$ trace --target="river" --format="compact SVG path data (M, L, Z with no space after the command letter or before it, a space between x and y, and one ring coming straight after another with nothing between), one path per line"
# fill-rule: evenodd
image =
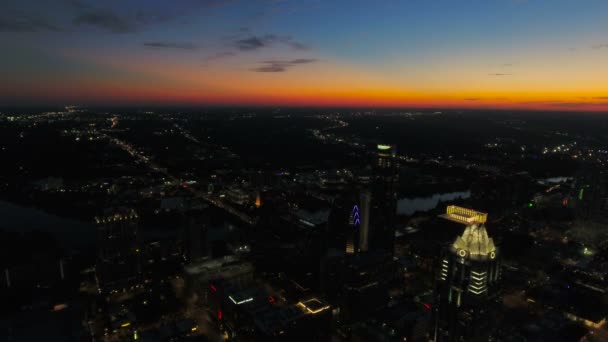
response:
M426 212L435 209L440 203L444 202L453 201L457 199L468 199L471 195L470 189L466 191L456 192L438 194L434 194L431 196L426 197L404 198L398 200L397 205L397 211L398 215L403 215L408 216L418 212Z
M4 201L0 201L0 230L17 232L40 231L53 233L59 242L71 247L83 248L91 246L95 240L95 229L93 224L65 218L50 214L36 208L26 207Z

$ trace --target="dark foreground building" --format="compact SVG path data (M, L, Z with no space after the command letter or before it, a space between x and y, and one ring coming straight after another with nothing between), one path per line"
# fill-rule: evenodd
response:
M500 278L500 267L498 256L498 250L494 243L493 239L488 236L485 226L486 214L454 206L449 206L444 218L462 223L466 225L464 232L445 250L439 269L436 291L436 305L432 337L434 341L450 342L455 341L487 341L491 333L491 310L496 286Z
M139 219L137 213L131 209L121 208L113 211L108 211L105 215L96 217L95 221L97 225L97 239L98 249L96 267L96 275L99 291L106 292L125 290L137 285L140 281L141 274L140 249L138 235L138 223Z

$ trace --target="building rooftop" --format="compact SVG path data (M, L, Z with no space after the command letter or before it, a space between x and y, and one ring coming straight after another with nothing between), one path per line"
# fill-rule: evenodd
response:
M307 313L314 314L321 312L330 308L330 306L326 304L315 298L313 298L302 302L299 302L297 305L301 308Z
M111 209L105 210L104 215L100 216L96 216L94 219L97 224L103 224L116 222L126 220L130 220L137 219L138 215L136 211L132 209L128 208L121 207L116 209L110 210Z
M294 212L294 216L302 223L307 226L314 227L326 223L328 220L330 212L331 211L327 209L323 210L310 211L305 209L299 209Z
M254 297L251 291L241 291L243 292L236 293L228 296L228 297L231 301L233 303L236 305L240 305L254 301Z
M192 277L196 277L200 280L206 279L223 278L227 279L241 275L253 272L253 266L251 263L242 261L237 257L233 255L215 259L206 260L188 265L184 267L184 270L187 275Z
M265 310L258 312L255 318L255 325L263 332L269 335L279 335L283 333L293 321L295 321L303 316L303 313L294 306L285 306L287 307L267 308Z
M446 213L439 216L441 217L458 223L467 225L474 224L484 224L487 220L487 213L485 213L453 205L451 205L446 208Z

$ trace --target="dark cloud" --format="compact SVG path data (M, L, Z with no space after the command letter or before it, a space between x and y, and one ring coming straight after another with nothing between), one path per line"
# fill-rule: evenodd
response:
M236 1L237 0L197 0L195 7L204 8L210 8L219 7L227 5Z
M70 6L74 8L82 10L91 8L90 4L82 0L65 0L66 3Z
M596 44L598 45L593 45L592 48L595 49L604 49L604 48L608 49L608 44Z
M251 50L256 50L256 49L264 47L270 44L270 40L267 38L262 38L253 36L249 38L238 40L235 43L237 48L244 51Z
M133 21L119 15L112 10L104 9L95 9L93 10L87 10L78 15L74 18L73 23L78 26L88 26L95 27L115 33L126 33L135 31L137 27L136 22Z
M287 67L282 65L266 65L255 68L254 67L253 71L260 72L283 72L287 70Z
M514 74L509 73L490 73L487 75L492 76L510 76Z
M220 52L207 56L203 59L204 61L208 62L225 58L233 56L237 55L235 54L237 53L230 51L223 51L225 52Z
M283 60L269 60L260 62L261 66L260 66L251 70L258 72L285 72L290 68L298 65L314 63L318 61L317 59L313 59L309 58L307 59L301 58L303 59Z
M15 0L13 6L8 6L0 11L0 32L71 31L87 27L94 28L113 33L127 33L137 31L145 27L182 19L196 15L212 13L215 8L224 6L237 0L196 0L180 2L168 9L163 9L158 6L143 6L140 10L128 9L123 6L109 7L103 1L87 0L59 0L54 3L51 10L45 11L36 7L26 5L27 1L21 1ZM57 24L52 20L58 13L69 18L67 23Z
M101 29L113 33L127 33L137 31L144 27L169 22L183 16L187 15L187 11L175 11L161 12L151 9L134 11L119 12L111 9L103 8L93 8L88 4L76 1L82 4L75 7L77 13L72 23L78 26L88 26Z
M302 43L292 40L290 38L286 40L283 40L282 42L296 50L308 50L309 48L308 46Z
M604 106L606 105L602 103L592 102L553 102L551 105L558 107L585 107L592 106L590 107L597 106Z
M189 50L195 50L199 47L191 43L184 43L164 42L145 42L142 44L146 47L162 49L168 49Z
M298 64L306 64L313 63L318 61L317 59L307 58L302 58L300 59L295 59L286 61L284 60L273 60L265 61L265 63L285 63L293 65Z
M52 23L47 19L40 17L17 16L10 18L0 18L0 32L27 32L50 31L56 32L63 31L62 28Z
M573 108L582 107L603 107L607 105L606 103L594 102L584 101L578 102L556 101L528 101L524 102L520 102L520 104L529 105L544 105L556 107L569 107Z
M292 38L288 36L280 36L272 34L268 34L261 36L251 36L246 38L238 39L234 42L234 46L238 49L242 51L251 51L275 45L280 44L286 45L294 49L299 50L305 50L309 48L304 44L296 41Z

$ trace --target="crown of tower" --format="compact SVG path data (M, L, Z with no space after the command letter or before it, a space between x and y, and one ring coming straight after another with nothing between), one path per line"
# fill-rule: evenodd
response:
M451 205L446 208L446 213L439 216L445 219L466 225L466 227L462 235L456 238L450 249L461 257L476 260L481 260L494 259L498 251L494 243L493 239L489 237L484 224L487 220L487 214L482 212Z
M476 260L493 259L496 257L497 249L492 238L489 237L484 225L473 224L468 226L467 227L461 236L457 237L452 246L452 250L457 253L462 257L467 257Z

